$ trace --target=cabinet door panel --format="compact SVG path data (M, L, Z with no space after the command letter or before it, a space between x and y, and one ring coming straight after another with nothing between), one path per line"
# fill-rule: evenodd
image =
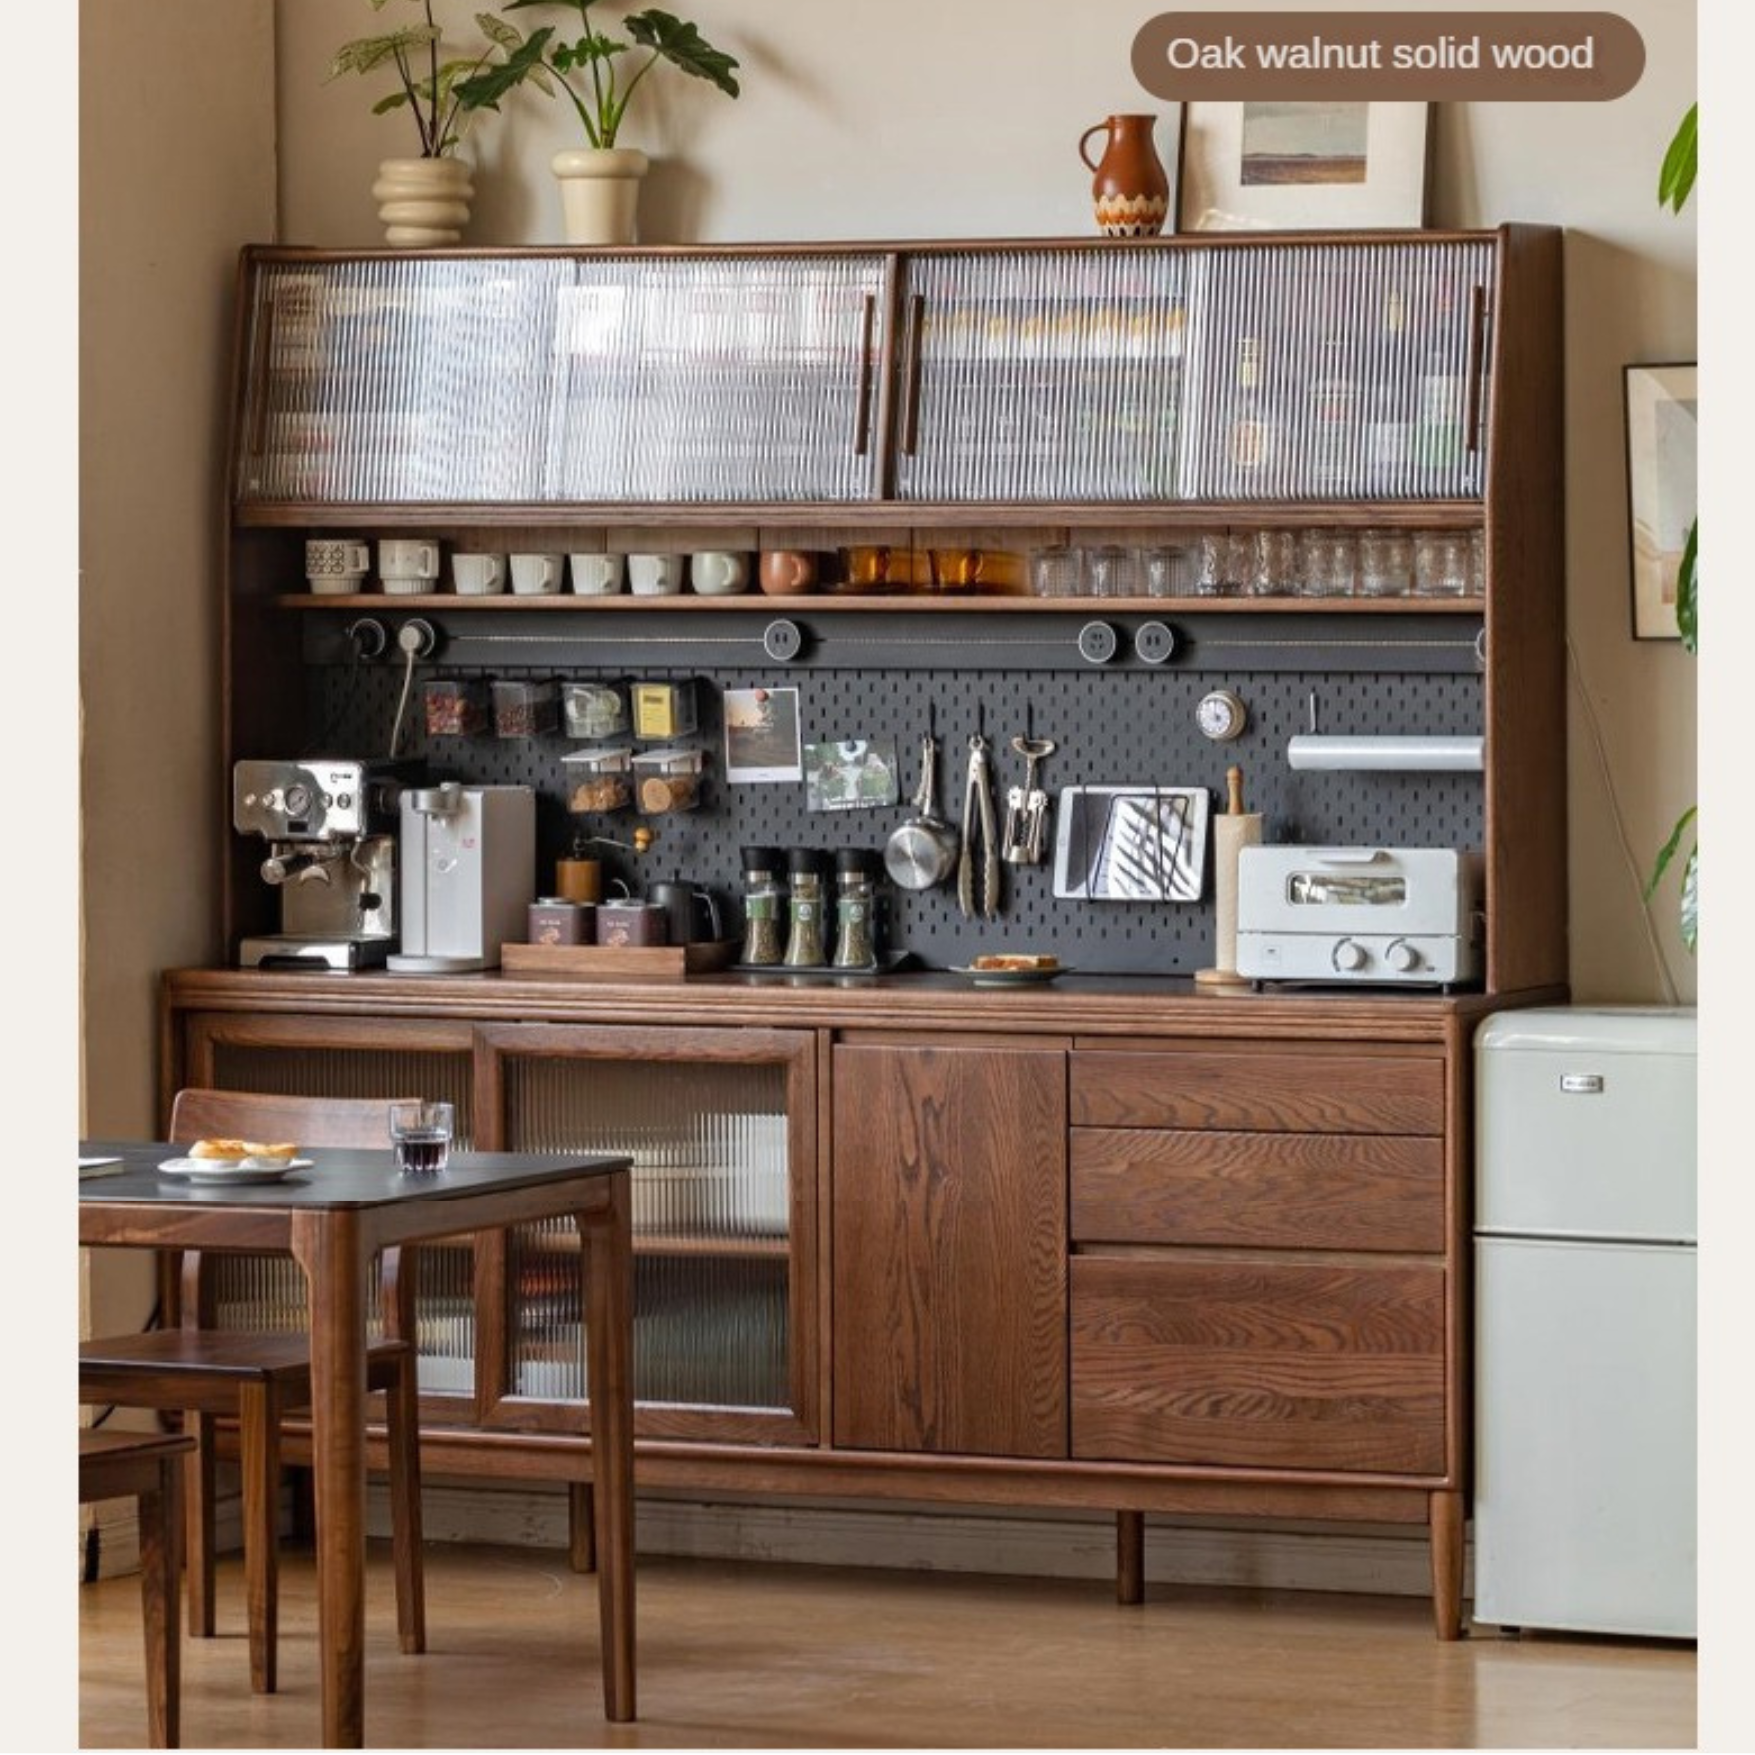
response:
M1263 1261L1074 1259L1072 1277L1072 1452L1077 1459L1435 1474L1444 1470L1444 1272L1438 1265L1370 1266Z
M532 500L539 494L552 376L556 299L568 273L563 260L447 256L440 260L394 255L359 260L267 261L258 266L245 341L251 372L236 446L239 501L451 503Z
M878 448L873 420L877 362L883 353L886 265L883 257L759 255L684 260L598 256L577 260L561 300L544 499L584 503L859 502L875 496Z
M1092 1242L1185 1244L1438 1253L1444 1247L1443 1143L1434 1137L1074 1128L1071 1143L1071 1227L1074 1240Z
M1127 502L1168 499L1174 495L1187 255L1182 252L1005 251L989 253L910 256L905 262L904 309L909 313L897 400L895 490L901 501Z
M837 1446L1050 1458L1066 1456L1065 1074L1059 1050L839 1045L833 1053L834 1437Z
M1073 1055L1071 1071L1072 1120L1081 1125L1202 1129L1436 1135L1442 1131L1444 1111L1443 1063L1440 1059L1382 1055L1314 1056L1287 1046L1286 1050L1131 1052L1081 1051Z

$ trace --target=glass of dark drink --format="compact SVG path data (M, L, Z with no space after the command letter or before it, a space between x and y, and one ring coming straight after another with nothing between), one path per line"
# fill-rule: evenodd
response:
M389 1105L389 1131L398 1172L406 1174L433 1174L443 1171L447 1164L454 1123L453 1104L443 1101L408 1101Z

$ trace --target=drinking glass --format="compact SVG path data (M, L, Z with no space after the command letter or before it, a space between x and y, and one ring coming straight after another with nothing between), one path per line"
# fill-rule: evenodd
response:
M1352 531L1327 528L1315 528L1304 531L1300 541L1299 595L1307 597L1349 597L1354 594L1358 564L1358 544Z
M1190 590L1194 573L1193 559L1186 549L1174 546L1147 547L1138 552L1139 567L1143 575L1145 594L1153 599L1183 596Z
M1447 597L1466 595L1469 582L1469 556L1467 534L1457 531L1422 531L1416 536L1414 546L1414 594L1423 597Z
M1199 545L1199 564L1195 587L1196 596L1237 596L1242 594L1253 573L1253 554L1251 540L1247 535L1219 532L1202 535Z
M389 1132L397 1170L404 1174L435 1174L446 1169L454 1124L454 1107L449 1101L407 1101L389 1105Z
M1473 596L1484 596L1486 587L1486 554L1485 531L1479 527L1469 531L1468 580L1468 593Z
M1141 590L1137 575L1138 571L1134 551L1113 544L1094 547L1086 551L1087 589L1092 596L1102 598L1123 598L1139 595Z
M1039 597L1073 597L1083 594L1083 551L1073 546L1054 546L1033 551L1030 560L1030 575L1033 594Z
M1293 594L1297 590L1299 570L1296 535L1284 530L1258 530L1253 534L1251 565L1246 592L1254 596L1280 596Z
M1390 597L1407 595L1412 585L1414 544L1409 532L1387 528L1373 528L1362 531L1359 538L1359 571L1357 594L1366 597Z

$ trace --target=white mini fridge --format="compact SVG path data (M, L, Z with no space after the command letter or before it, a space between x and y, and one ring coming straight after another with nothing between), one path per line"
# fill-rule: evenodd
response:
M1673 1637L1696 1637L1696 1023L1693 1008L1618 1007L1515 1010L1488 1018L1476 1035L1476 1094L1474 1619L1497 1626Z

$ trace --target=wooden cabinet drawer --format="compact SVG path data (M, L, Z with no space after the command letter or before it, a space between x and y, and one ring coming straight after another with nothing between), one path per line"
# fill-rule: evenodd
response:
M1444 1273L1436 1264L1369 1265L1227 1260L1149 1260L1076 1257L1071 1264L1072 1449L1075 1459L1441 1475L1445 1466Z
M1268 1049L1178 1049L1162 1051L1078 1050L1070 1058L1070 1118L1077 1124L1094 1126L1423 1135L1441 1134L1444 1120L1444 1062L1436 1056L1312 1053L1290 1045Z
M1259 1133L1086 1127L1071 1131L1071 1233L1073 1241L1439 1253L1445 1245L1443 1142L1435 1137L1320 1133Z

